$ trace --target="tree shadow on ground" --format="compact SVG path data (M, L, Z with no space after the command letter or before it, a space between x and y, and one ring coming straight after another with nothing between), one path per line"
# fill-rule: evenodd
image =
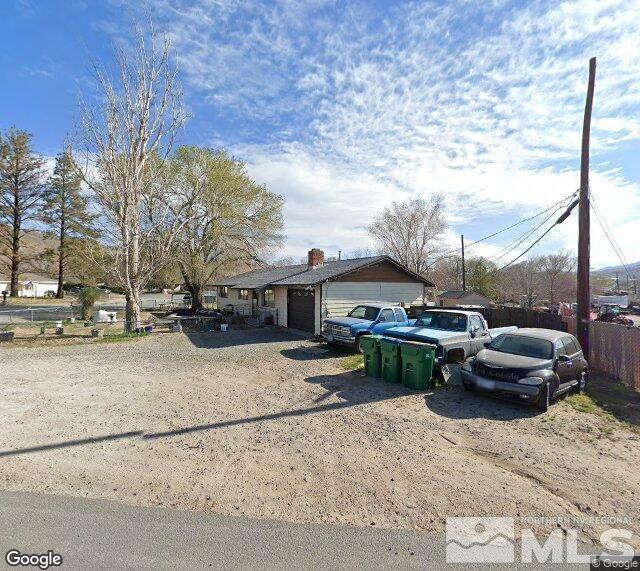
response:
M182 330L191 343L199 348L213 349L247 345L284 342L293 341L300 341L309 337L309 334L292 331L284 328L276 327L254 328L248 327L244 329L230 329L224 332L220 331L204 331L187 326Z
M362 372L346 372L341 374L329 375L320 375L306 378L305 382L321 386L326 391L314 399L314 402L320 402L332 397L339 398L350 406L372 403L414 394L412 390L406 388L400 383L394 383L383 381L382 379L365 376Z
M323 343L312 346L304 346L281 350L280 352L283 356L290 359L300 361L345 357L356 354L353 351L329 346Z
M440 385L435 389L429 392L424 396L426 406L434 413L440 416L456 420L482 418L491 420L508 421L536 416L540 412L530 405L525 404L483 393L466 391L460 386Z
M166 431L146 432L140 430L37 445L12 450L0 451L0 457L12 456L73 447L81 445L128 438L139 438L145 440L173 437L196 432L215 430L228 427L239 426L291 417L303 417L309 415L343 409L358 405L405 396L412 392L398 384L386 383L378 379L373 379L358 373L347 372L335 375L323 375L306 378L306 382L323 386L326 392L310 402L308 406L241 418L224 420L210 423L181 427ZM341 400L327 403L322 402L333 396Z

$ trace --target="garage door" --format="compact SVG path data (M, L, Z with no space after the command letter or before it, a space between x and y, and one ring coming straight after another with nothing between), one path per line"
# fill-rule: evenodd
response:
M288 327L310 332L314 332L315 293L314 290L298 289L288 289Z

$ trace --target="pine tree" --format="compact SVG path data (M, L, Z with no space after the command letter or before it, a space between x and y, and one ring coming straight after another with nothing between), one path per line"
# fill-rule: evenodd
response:
M8 261L3 260L10 270L10 296L17 296L21 262L25 261L21 248L21 241L28 227L28 223L36 216L42 197L42 186L44 161L33 153L31 147L31 134L12 127L3 138L0 134L0 244L1 252Z
M70 150L66 150L57 156L53 174L48 180L45 188L40 219L48 228L46 234L56 238L58 244L56 254L58 265L58 285L56 297L61 299L64 294L63 286L64 278L68 265L69 258L75 253L74 248L81 239L94 238L98 235L94 225L97 217L88 211L89 198L81 193L81 179Z

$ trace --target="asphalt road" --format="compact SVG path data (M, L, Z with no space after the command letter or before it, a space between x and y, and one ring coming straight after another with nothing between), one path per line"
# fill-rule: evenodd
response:
M463 569L471 566L445 565L445 535L403 530L393 530L312 524L296 524L272 520L258 520L241 517L207 515L202 513L156 508L135 507L112 501L6 491L0 493L0 547L3 567L8 568L4 555L12 548L26 554L46 553L49 549L63 557L62 569L198 569L203 568L226 569L299 569L320 568L343 569L365 568L370 569ZM481 564L478 569L504 569L504 565ZM509 568L532 568L521 564Z
M116 502L27 493L0 492L0 544L3 560L7 551L14 548L24 553L45 553L50 549L63 556L63 568L77 569L168 568L259 568L264 569L336 567L382 567L424 568L436 561L444 561L444 538L415 532L300 524L224 516L214 516L193 512L129 506Z

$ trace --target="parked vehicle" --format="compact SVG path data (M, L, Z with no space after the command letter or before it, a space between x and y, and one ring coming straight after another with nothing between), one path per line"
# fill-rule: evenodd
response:
M384 304L367 304L357 306L345 317L328 318L323 321L322 334L328 343L351 347L359 351L361 337L365 335L385 333L390 328L401 326L408 326L414 321L410 321L403 307Z
M570 391L581 392L586 385L588 377L588 365L577 339L568 333L546 329L524 328L511 333L503 334L495 339L475 357L467 359L462 367L461 375L464 388L468 390L476 389L516 398L533 403L539 410L546 411L552 399Z
M622 315L620 306L616 304L603 304L598 307L598 315L596 319L598 321L621 324L622 325L633 326L635 321Z
M385 332L385 336L437 345L435 365L439 366L447 362L462 363L467 358L474 355L483 348L494 338L503 333L517 330L516 326L490 329L482 314L478 312L447 309L435 309L425 311L413 325L390 328Z

